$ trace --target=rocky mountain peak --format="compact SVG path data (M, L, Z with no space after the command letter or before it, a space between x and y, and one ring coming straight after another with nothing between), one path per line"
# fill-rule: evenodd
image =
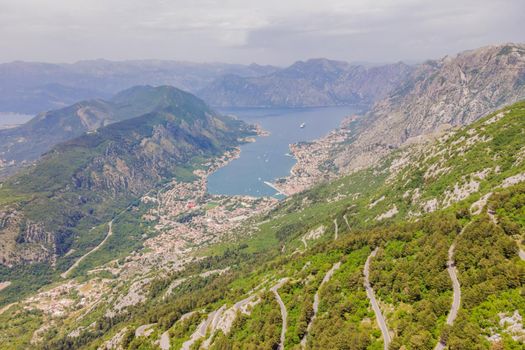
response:
M362 164L363 156L367 162L380 156L383 152L401 145L409 139L435 131L443 125L449 124L455 126L471 123L490 111L525 98L525 44L505 44L496 46L489 46L459 53L455 58L448 56L438 60L428 61L416 67L406 81L385 98L377 102L368 114L369 124L348 152L339 156L338 165L352 170Z

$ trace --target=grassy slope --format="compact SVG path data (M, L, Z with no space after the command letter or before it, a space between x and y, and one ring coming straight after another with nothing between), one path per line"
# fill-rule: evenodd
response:
M162 299L160 291L181 274L157 279L150 289L156 291L145 304L132 308L126 320L95 320L105 332L105 340L123 327L158 322L159 332L168 329L182 339L190 336L193 327L183 327L177 321L182 314L194 310L213 310L225 303L230 305L247 295L250 290L261 285L267 288L283 276L292 279L280 290L289 310L288 348L296 347L310 313L308 309L320 280L333 263L341 261L343 266L322 289L320 311L308 340L309 347L321 348L381 349L381 336L364 295L362 269L368 253L376 246L382 247L371 268L372 283L383 306L389 326L395 333L394 345L403 345L408 349L432 349L442 332L447 334L451 349L489 349L484 336L492 332L503 334L505 348L519 348L498 323L497 313L518 310L525 315L522 293L525 264L518 259L515 239L523 240L523 215L525 184L503 189L496 188L505 178L525 171L523 158L525 121L525 103L517 103L500 120L491 124L485 123L491 116L426 146L399 150L378 166L320 186L288 199L270 214L247 224L236 243L225 244L206 250L213 255L191 265L183 275L190 276L211 266L218 268L229 266L232 270L221 276L193 279L177 288L171 297ZM270 300L265 301L249 317L240 319L229 335L219 335L214 346L218 349L238 348L249 334L259 334L257 340L269 347L275 345L275 328L280 321ZM457 263L465 300L455 325L450 329L443 326L451 301L451 287L446 270L446 252L453 240L457 240ZM491 224L485 211L473 216L469 210L472 203L489 191L497 192L489 203L503 222L497 225ZM446 207L446 192L471 180L479 182L480 191ZM326 227L325 234L304 252L293 253L302 247L301 236L321 225ZM48 340L51 348L63 348L67 327ZM76 345L93 347L103 342L99 335L86 336ZM157 338L132 339L133 346L149 349ZM379 215L396 205L399 213L388 220L376 221ZM435 213L424 214L425 202L435 199L439 208ZM339 220L340 240L333 241L333 219ZM457 235L469 222L475 222L461 237ZM407 166L395 169L400 159L408 159ZM442 171L428 171L437 163ZM493 169L482 176L478 173L489 168ZM343 216L348 219L350 227L346 226Z

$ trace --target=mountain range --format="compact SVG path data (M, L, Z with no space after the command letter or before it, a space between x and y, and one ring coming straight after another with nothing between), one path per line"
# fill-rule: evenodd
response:
M407 77L412 69L409 65L400 63L368 68L364 66L323 59L313 59L306 61L299 61L288 67L267 75L256 77L243 77L231 74L217 79L212 83L197 93L212 106L231 107L310 107L358 104L368 105L384 97Z
M262 131L234 118L219 115L201 98L170 86L136 86L105 99L86 100L58 110L41 113L26 125L0 132L3 163L24 162L28 165L0 181L0 337L6 349L30 348L53 349L421 349L477 350L520 349L524 345L525 286L525 45L503 43L412 66L397 64L369 68L321 59L298 62L288 68L252 67L252 76L221 73L196 89L208 103L223 106L307 106L361 104L370 107L366 115L349 117L338 130L317 141L298 145L306 150L290 177L315 172L314 183L282 200L241 196L210 195L206 190L207 175L239 155L238 146ZM318 164L310 149L327 155Z
M377 102L366 115L367 122L357 139L343 151L339 151L334 163L345 172L368 165L393 149L408 142L415 142L429 134L443 129L469 124L491 111L525 98L525 44L503 44L463 52L453 57L448 56L438 60L427 61L416 68L402 85L395 89L385 98Z
M278 69L272 66L223 64L219 63L202 64L185 62L152 60L128 61L110 61L102 60L81 61L71 64L56 64L32 62L16 62L0 64L0 111L26 113L30 114L68 106L80 100L99 98L108 98L118 92L136 85L172 85L190 91L197 91L224 74L237 74L241 76L255 76L268 74Z
M444 132L438 138L396 150L375 165L308 190L281 202L269 212L249 219L234 231L228 243L199 250L200 257L187 262L184 268L148 262L151 257L147 250L126 260L110 261L100 269L92 268L86 280L79 278L42 290L32 298L8 307L7 316L35 330L32 341L46 349L85 348L242 348L247 344L254 344L256 348L350 348L357 349L384 348L431 349L442 344L452 349L519 348L524 336L520 328L520 316L525 307L522 295L525 254L522 250L525 166L523 137L525 114L524 101L490 114L466 127ZM138 215L162 215L158 205L175 208L177 203L153 202L147 194L118 226L126 227ZM160 221L139 220L141 233L151 231ZM7 337L9 344L28 344L30 336ZM19 327L10 323L8 329L18 335ZM80 296L82 302L75 308L72 301ZM61 307L49 310L47 302ZM111 245L101 249L111 252Z
M377 100L384 97L402 82L414 68L403 63L369 66L325 59L313 59L305 61L299 61L286 68L259 65L199 64L170 61L133 61L115 62L103 60L83 61L72 64L52 64L21 62L0 64L0 110L9 112L34 113L67 106L80 100L98 98L106 99L121 90L137 85L172 85L194 93L214 107L304 107L360 104L368 106Z
M128 89L117 94L109 100L90 100L79 102L65 108L41 113L28 122L16 128L0 130L0 174L12 173L20 166L29 164L51 149L54 145L74 138L86 133L96 132L100 128L116 122L137 117L149 113L167 108L173 103L171 90L163 87L157 88L142 86Z

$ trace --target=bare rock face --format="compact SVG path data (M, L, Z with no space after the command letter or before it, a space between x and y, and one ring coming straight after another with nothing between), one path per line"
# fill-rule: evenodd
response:
M52 261L55 245L54 237L49 233L44 231L42 227L38 225L25 222L21 213L11 209L8 209L0 212L0 264L7 266L11 266L27 262L35 262Z
M444 126L458 126L468 124L492 111L525 98L525 44L506 44L498 46L490 46L463 52L454 57L446 57L421 64L411 74L409 79L386 98L376 103L368 115L369 125L347 151L339 155L336 164L343 169L350 170L357 169L378 159L389 151L418 136L432 133Z
M308 107L345 105L358 103L368 105L377 100L384 97L406 79L413 68L403 63L392 64L370 68L358 65L324 59L313 59L306 61L299 61L288 67L265 76L244 78L236 75L229 75L219 78L198 94L211 105L227 107Z
M54 240L53 235L46 231L41 224L26 221L23 226L22 231L19 236L18 241L24 243L39 243L47 245L51 245L54 244Z

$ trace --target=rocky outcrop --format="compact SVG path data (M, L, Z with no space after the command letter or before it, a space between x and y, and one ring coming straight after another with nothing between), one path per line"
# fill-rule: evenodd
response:
M53 235L49 232L46 232L42 224L37 223L33 223L29 221L25 221L22 226L21 231L18 237L18 243L40 243L46 245L51 245L55 243Z
M28 262L42 262L47 261L52 262L54 258L55 236L44 230L41 225L26 222L23 218L23 213L8 208L4 211L0 211L0 264L7 266L11 266Z
M422 135L433 133L443 128L468 124L488 113L501 107L525 98L525 44L506 44L497 46L491 46L461 53L454 57L445 57L439 60L429 61L418 66L410 75L407 81L395 90L386 98L376 103L368 114L368 122L357 139L346 151L339 154L336 163L339 167L348 170L354 170L370 164L404 143L412 141Z
M300 60L289 67L265 76L248 78L235 75L227 75L218 79L197 94L212 105L226 107L296 107L329 106L356 104L369 104L385 96L406 79L412 68L405 64L399 63L368 68L363 66L324 59L312 59L304 62Z

